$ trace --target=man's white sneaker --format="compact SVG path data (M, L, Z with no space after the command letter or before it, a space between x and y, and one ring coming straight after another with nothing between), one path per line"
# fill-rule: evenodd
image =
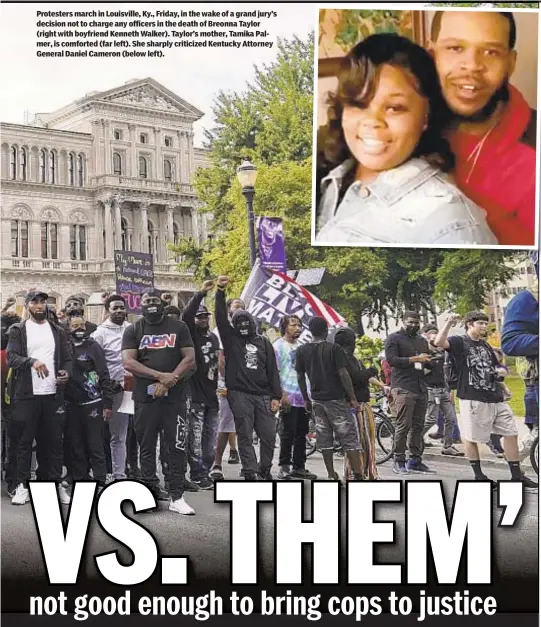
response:
M182 515L195 515L195 510L185 501L184 496L174 501L170 500L169 506L169 510L178 513Z
M69 505L71 501L71 498L67 489L63 484L59 484L57 488L58 492L59 499L61 504L65 505Z
M30 499L29 490L23 486L25 485L21 483L17 487L11 501L13 505L25 505Z

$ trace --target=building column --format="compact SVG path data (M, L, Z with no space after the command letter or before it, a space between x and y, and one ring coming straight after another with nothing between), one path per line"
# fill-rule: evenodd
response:
M193 141L194 133L190 131L187 135L187 145L188 167L188 183L193 184L194 168Z
M181 166L181 183L190 183L191 181L189 171L188 152L188 143L187 134L184 130L180 132L181 138L181 152L180 156Z
M155 171L157 180L163 180L164 173L163 172L163 166L162 143L162 133L160 128L154 128L154 135L156 150L156 166Z
M128 124L129 132L129 139L130 143L129 154L129 165L127 171L128 176L138 178L138 170L136 147L136 137L135 133L136 129L136 124Z
M191 214L192 222L192 236L195 243L198 244L200 243L199 221L198 216L197 209L192 207L190 210Z
M105 172L108 176L112 174L111 154L110 141L110 124L109 120L103 120L103 134L104 140L103 144L104 150L104 160Z
M98 202L95 212L94 226L95 234L95 245L94 258L100 261L104 259L103 234L103 227L104 223L103 214L103 210L102 206L100 202Z
M101 153L101 121L97 119L92 121L93 149L94 176L98 176L104 174L103 168L100 157ZM38 171L39 169L39 152L38 154ZM74 177L76 177L76 171L74 171Z
M30 223L30 231L29 235L30 239L30 248L29 252L31 257L41 258L41 222L35 221Z
M121 228L122 230L121 217L121 205L124 199L120 196L115 196L114 201L114 240L115 250L122 250Z
M148 209L150 204L147 200L143 202L140 202L140 212L142 227L142 241L141 252L149 253L148 246L148 239L149 235L148 228Z
M105 241L106 261L113 261L113 232L112 213L111 211L113 202L113 198L109 197L103 200L104 208L104 219Z
M70 233L70 229L71 225L62 223L57 226L59 227L58 240L58 253L59 261L63 261L68 262L72 261L74 262L77 260L71 260L71 250Z

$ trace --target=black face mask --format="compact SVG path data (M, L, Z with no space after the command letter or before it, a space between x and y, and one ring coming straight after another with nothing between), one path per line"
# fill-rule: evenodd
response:
M409 337L414 337L418 334L420 329L420 325L415 325L413 326L409 326L405 328L406 332Z
M84 329L78 329L71 332L71 335L74 340L78 342L82 341L85 338L86 332Z
M36 312L32 314L31 313L31 317L35 319L36 321L40 322L46 319L47 315L47 313L45 312Z
M164 303L158 304L143 305L141 309L142 309L142 314L145 320L151 324L155 324L159 323L162 319L164 314Z
M256 327L255 322L252 316L246 312L242 310L237 310L241 313L234 312L232 323L234 328L240 336L247 339L255 336L257 331Z

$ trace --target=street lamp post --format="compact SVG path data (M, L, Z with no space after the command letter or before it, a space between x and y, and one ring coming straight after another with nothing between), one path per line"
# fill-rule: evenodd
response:
M255 265L256 259L256 248L254 222L253 200L255 193L255 184L257 176L257 168L246 158L241 165L237 169L237 176L242 188L242 192L245 198L246 202L248 221L248 232L250 251L250 264L252 268Z

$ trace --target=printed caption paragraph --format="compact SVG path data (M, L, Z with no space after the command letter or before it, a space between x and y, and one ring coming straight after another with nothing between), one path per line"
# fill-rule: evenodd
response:
M213 10L207 11L178 9L174 10L144 11L140 10L36 11L36 56L41 57L94 57L98 58L133 57L163 57L167 51L182 48L272 48L275 43L272 33L273 19L279 15L273 10L234 11L226 10Z
M307 596L294 596L289 589L284 596L270 596L263 590L260 597L261 615L276 615L301 616L311 621L319 621L323 615L355 617L356 622L368 615L377 616L388 610L392 614L405 616L412 613L414 600L406 596L398 596L394 591L384 600L380 597L347 596L330 598L328 602L322 602L321 595ZM126 591L122 596L101 598L87 595L76 596L72 601L74 610L68 609L69 598L61 591L58 596L40 597L30 597L30 615L68 615L72 610L74 621L86 621L90 616L107 615L131 615L131 591ZM135 613L148 616L175 615L190 616L199 621L205 621L211 617L224 615L224 598L212 591L204 596L168 596L142 597L133 609ZM483 598L470 595L468 590L449 596L426 596L422 590L419 597L419 614L416 621L421 622L430 616L494 615L498 609L494 597ZM253 598L233 592L227 599L231 606L231 614L248 616L254 613L255 603ZM389 609L382 606L386 600Z

